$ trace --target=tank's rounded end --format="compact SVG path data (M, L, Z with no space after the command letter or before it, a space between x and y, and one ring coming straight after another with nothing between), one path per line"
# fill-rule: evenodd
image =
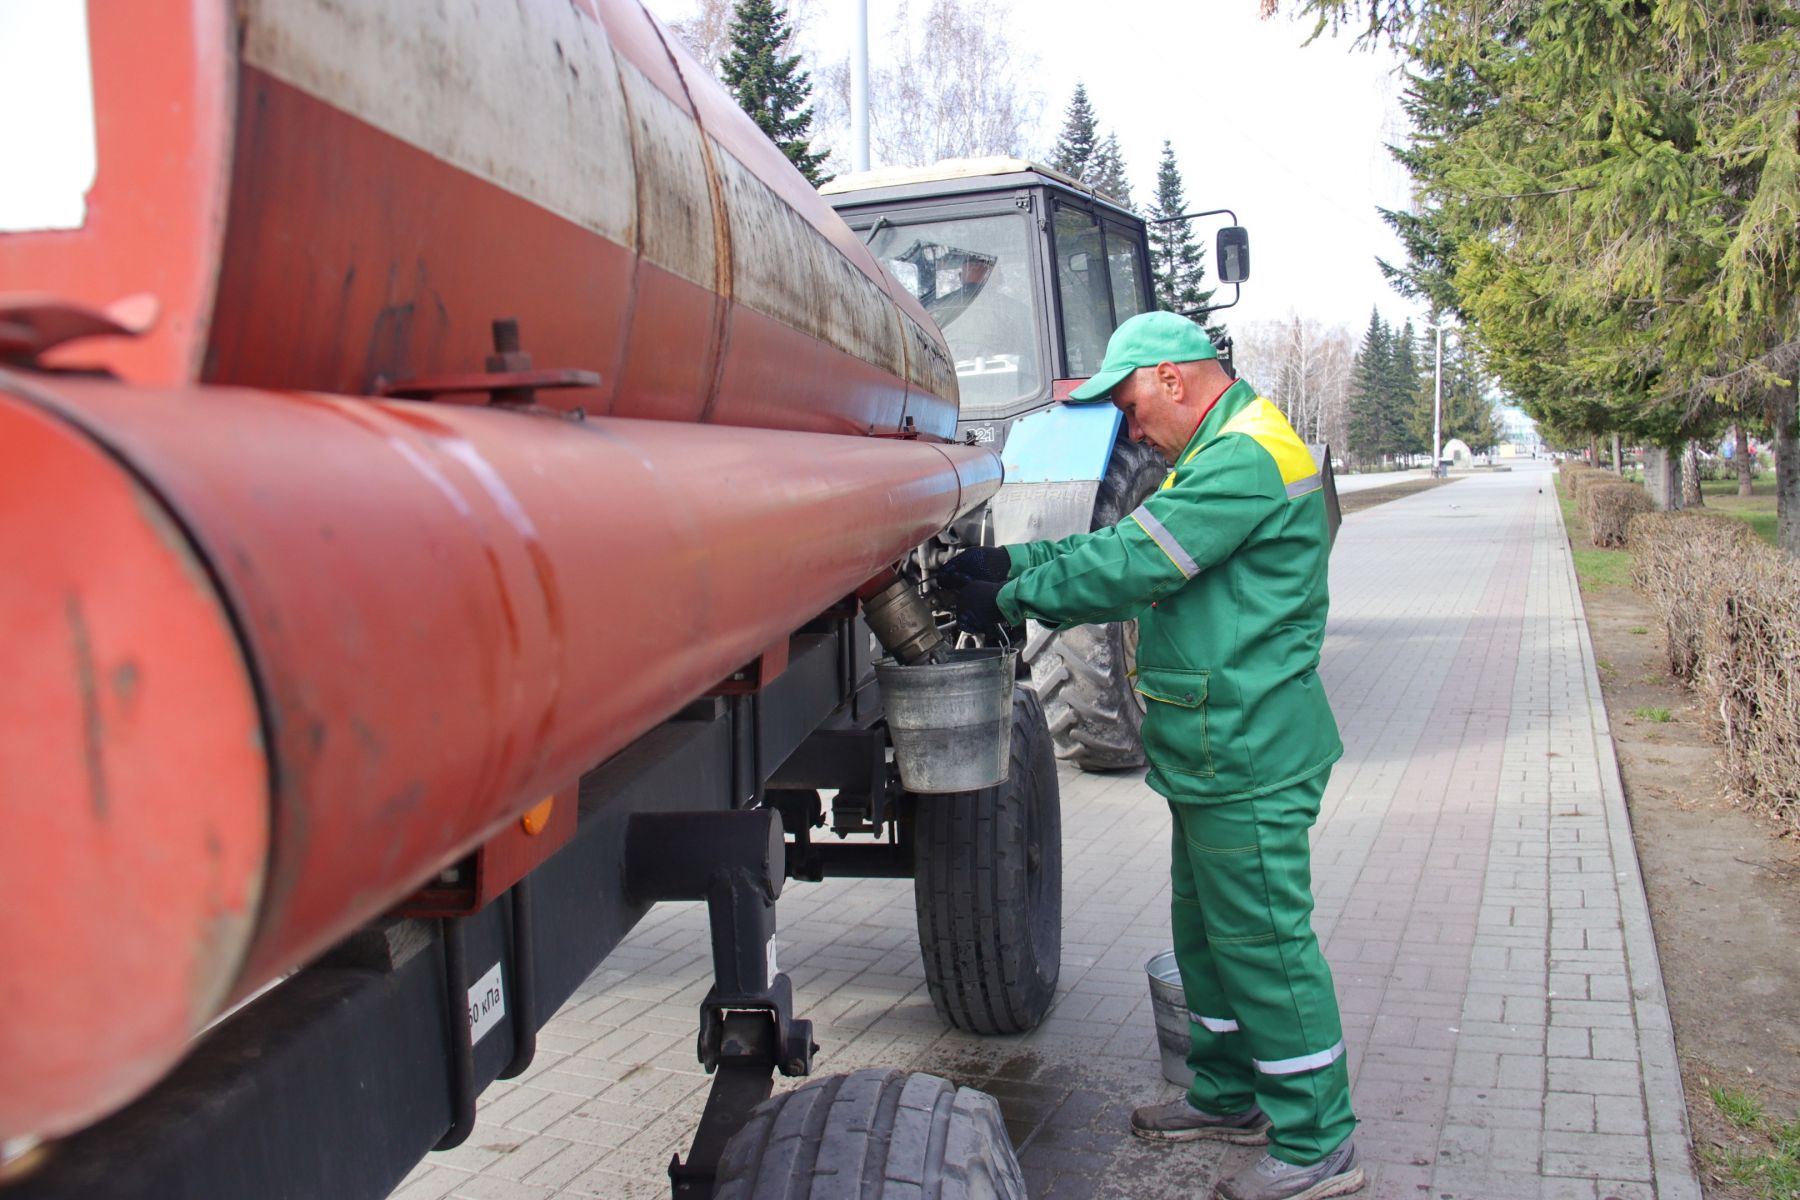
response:
M102 446L0 378L0 739L0 1141L64 1135L124 1105L170 1069L221 1005L242 963L255 924L269 841L269 779L254 688L229 617L206 571L165 509Z

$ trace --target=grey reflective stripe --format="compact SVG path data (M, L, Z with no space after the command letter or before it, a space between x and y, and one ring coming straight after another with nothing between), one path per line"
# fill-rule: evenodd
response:
M1322 487L1322 481L1320 473L1315 473L1286 485L1286 495L1291 499L1307 494Z
M1331 1048L1315 1053L1282 1060L1267 1061L1252 1059L1254 1066L1261 1073L1273 1075L1286 1075L1306 1072L1329 1066L1345 1053L1344 1044L1341 1040Z
M1201 1025L1210 1032L1219 1033L1234 1032L1239 1030L1239 1023L1234 1020L1203 1016L1190 1010L1189 1015L1192 1021Z
M1151 538L1166 554L1187 579L1192 579L1198 572L1198 565L1161 522L1143 505L1130 514Z

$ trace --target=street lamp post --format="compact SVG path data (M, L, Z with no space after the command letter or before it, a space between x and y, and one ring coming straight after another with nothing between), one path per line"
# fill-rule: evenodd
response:
M1437 477L1440 471L1441 449L1441 425L1442 357L1444 324L1425 323L1425 327L1433 330L1436 334L1436 348L1434 374L1433 440L1430 473L1433 478Z
M855 171L866 171L870 169L869 146L869 72L867 0L856 0L853 9L855 20L850 68L851 86L851 133L852 167Z

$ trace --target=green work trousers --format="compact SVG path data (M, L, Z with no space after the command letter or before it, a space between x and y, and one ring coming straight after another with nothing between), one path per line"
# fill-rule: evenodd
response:
M1221 803L1173 801L1172 922L1176 956L1186 996L1191 1032L1189 1063L1195 1074L1188 1099L1198 1110L1217 1115L1243 1112L1255 1101L1270 1119L1270 1153L1294 1165L1312 1164L1336 1148L1354 1129L1341 1023L1331 976L1312 926L1309 828L1315 823L1329 770L1265 796Z

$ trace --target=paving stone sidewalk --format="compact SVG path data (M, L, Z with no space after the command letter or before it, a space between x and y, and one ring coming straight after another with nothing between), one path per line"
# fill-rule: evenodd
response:
M1535 462L1355 513L1333 552L1333 613L1322 670L1349 749L1334 773L1315 838L1316 923L1337 979L1371 1196L1404 1200L1698 1200L1666 1001L1589 641L1547 466ZM1042 1027L1025 1037L982 1039L945 1031L925 995L908 881L869 880L790 885L780 904L780 959L822 1047L819 1072L889 1064L940 1073L999 1097L1034 1197L1205 1197L1212 1181L1256 1152L1137 1143L1124 1130L1130 1108L1177 1094L1160 1076L1143 963L1168 944L1167 811L1138 775L1103 777L1063 772L1066 931L1059 1001ZM710 983L704 907L666 904L652 913L540 1035L538 1060L525 1077L486 1092L476 1132L461 1149L431 1156L395 1193L406 1200L667 1196L666 1163L689 1140L709 1084L693 1057L697 1004Z

